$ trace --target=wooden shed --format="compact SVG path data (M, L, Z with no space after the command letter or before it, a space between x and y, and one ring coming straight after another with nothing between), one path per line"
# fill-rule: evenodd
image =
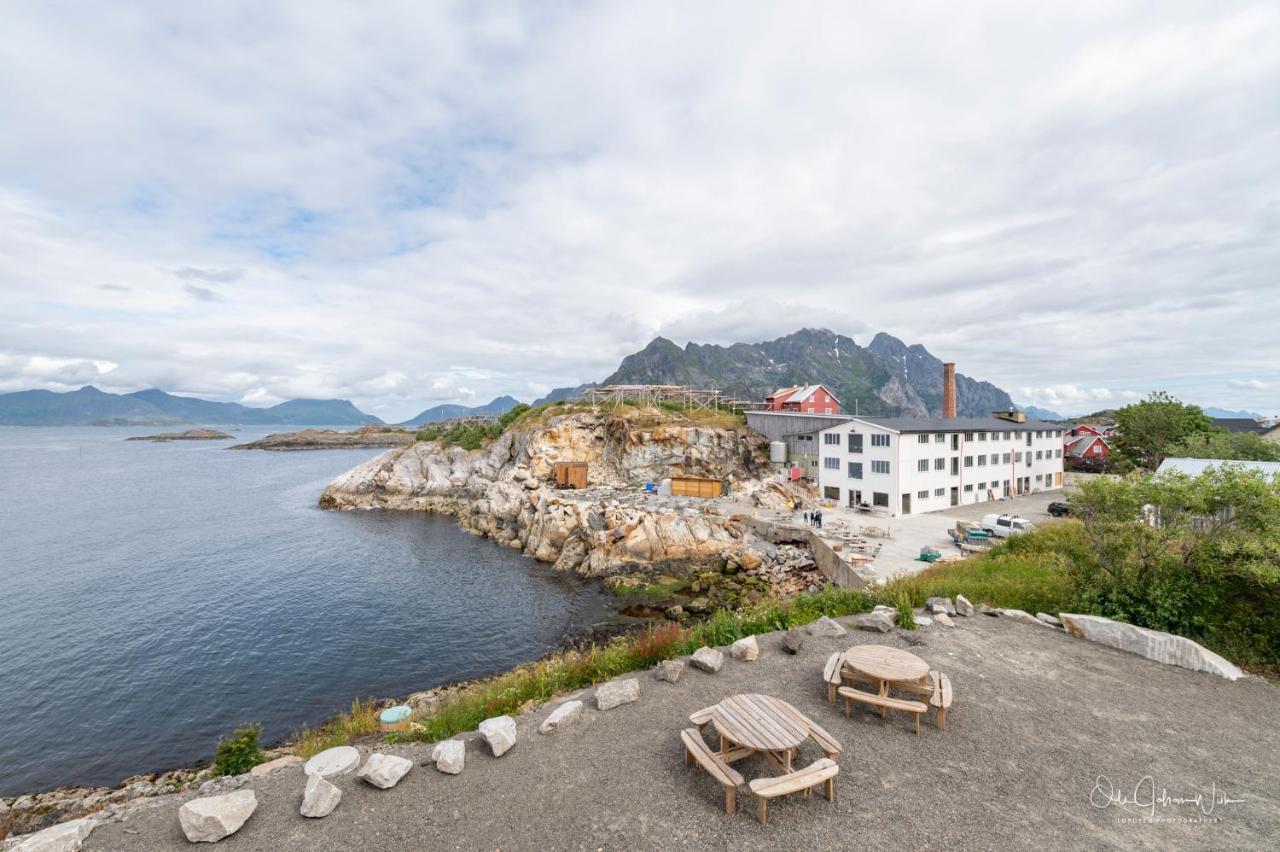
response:
M585 489L587 486L588 462L555 462L554 466L555 484L557 488Z
M671 483L673 496L679 496L709 498L717 498L723 496L723 486L721 480L709 478L689 476L672 476Z

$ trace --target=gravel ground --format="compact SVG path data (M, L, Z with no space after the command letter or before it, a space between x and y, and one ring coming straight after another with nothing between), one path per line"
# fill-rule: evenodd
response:
M520 743L498 760L479 742L468 742L466 772L456 777L419 765L392 791L376 791L351 775L336 780L345 795L336 812L320 821L298 815L304 779L296 766L254 781L259 808L240 832L218 844L227 850L612 849L743 849L885 847L1132 849L1273 849L1280 824L1280 779L1274 735L1280 724L1280 693L1268 682L1250 677L1234 683L1087 643L1049 628L978 616L949 629L935 624L912 635L855 633L841 639L809 638L798 657L784 654L777 634L761 637L761 658L751 664L730 659L716 676L690 670L673 686L642 672L640 701L603 713L589 705L575 725L551 736L535 732L555 702L519 718ZM771 803L769 826L758 825L751 793L741 789L737 814L724 814L722 790L705 775L685 767L678 735L689 713L738 692L765 692L786 698L843 742L836 802L797 797ZM909 716L891 714L886 721L862 711L851 722L826 703L820 671L828 654L858 642L909 646L952 679L956 696L945 733L934 729L931 716L918 738ZM190 848L178 826L175 797L95 830L85 849L162 850ZM1102 775L1131 797L1144 776L1173 798L1217 791L1241 802L1217 806L1207 819L1194 805L1154 805L1155 823L1141 821L1148 809L1092 806L1089 797ZM749 780L771 771L755 757L738 765ZM383 748L424 760L427 746ZM798 764L821 755L808 745Z

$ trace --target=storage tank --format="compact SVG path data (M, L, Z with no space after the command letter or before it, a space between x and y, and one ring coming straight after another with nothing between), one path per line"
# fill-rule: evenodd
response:
M783 441L774 441L770 443L770 463L785 463L787 459L787 444Z

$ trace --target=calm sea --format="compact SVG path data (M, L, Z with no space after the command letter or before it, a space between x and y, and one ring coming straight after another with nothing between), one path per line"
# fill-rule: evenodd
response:
M261 722L267 741L283 738L301 723L315 723L361 696L386 697L499 670L546 653L573 630L606 618L605 597L595 588L458 529L450 519L399 512L324 512L315 507L322 489L337 474L377 454L377 449L281 453L224 450L230 442L125 443L124 437L167 429L0 428L0 794L13 795L65 784L112 785L129 775L208 760L218 737L244 722ZM269 429L236 430L239 441L261 437Z

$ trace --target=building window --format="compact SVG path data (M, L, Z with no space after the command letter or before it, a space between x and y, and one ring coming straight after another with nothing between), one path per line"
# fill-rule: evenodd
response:
M1011 459L1011 453L1003 453L1002 460L1004 464L1010 463Z
M888 447L890 444L890 437L888 434L878 433L873 433L871 437L871 445L874 447Z
M890 462L886 460L872 460L872 472L878 474L890 474Z
M972 441L974 437L974 433L970 432L966 432L964 436L966 441Z
M1020 452L1017 452L1016 454L1015 461L1019 464L1022 460L1022 456L1024 455Z
M945 433L934 433L934 443L945 443Z
M974 463L974 456L964 456L964 467L973 467Z
M841 465L840 463L840 459L836 457L828 457L823 459L824 468L830 470L839 470Z
M1059 449L1055 451L1055 457L1058 458L1062 458L1062 453L1064 452L1060 449Z
M863 467L862 463L852 462L848 462L848 477L854 479L862 479L863 473Z
M973 490L973 484L966 484L963 490L966 492L972 492Z
M921 500L928 499L930 493L926 490L922 490L917 493L917 498Z
M918 443L922 444L926 444L929 442L929 438L928 434L923 434L923 433L918 436Z
M863 436L858 433L850 433L848 437L848 451L852 453L863 453Z
M934 490L934 497L944 497L946 492L944 488L938 488Z
M981 432L977 434L977 439L980 441L987 441L987 432Z
M889 507L889 496L887 493L875 492L873 494L873 505L879 507Z
M823 436L825 446L826 445L839 445L840 441L840 436L836 433L828 433Z
M1035 476L1035 481L1040 484L1043 480L1043 477L1040 473Z
M984 453L983 455L977 455L977 466L986 466L987 461L987 457Z
M936 458L934 461L934 470L945 470L946 465L946 461L945 457L943 458Z
M918 462L918 472L927 472L929 469L929 459L919 459Z
M1036 461L1044 459L1043 458L1043 451L1042 451L1037 450L1035 454Z

